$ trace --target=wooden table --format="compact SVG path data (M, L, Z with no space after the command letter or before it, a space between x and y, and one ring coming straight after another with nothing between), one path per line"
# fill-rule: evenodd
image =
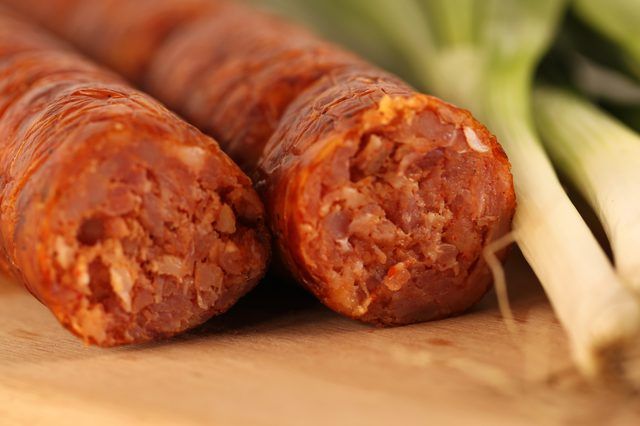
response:
M581 381L571 365L566 340L542 291L520 256L514 253L509 263L510 290L518 327L517 333L509 335L491 294L468 315L443 321L391 329L375 329L340 317L321 306L299 289L269 282L226 315L174 340L157 344L108 350L86 347L60 327L47 310L14 283L0 284L0 424L71 424L82 421L88 424L147 424L368 425L485 424L490 425L549 424L640 425L640 397L619 386L589 386Z

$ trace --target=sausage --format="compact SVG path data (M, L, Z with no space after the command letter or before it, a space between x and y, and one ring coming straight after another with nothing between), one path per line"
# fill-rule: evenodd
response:
M104 60L120 74L135 83L143 75L156 47L168 37L176 27L199 18L203 14L215 10L216 3L208 0L184 0L168 2L164 0L139 0L124 2L117 0L86 1L68 0L49 2L37 1L38 5L33 10L45 17L54 16L68 17L70 21L64 29L68 37L77 41L82 49L89 52L99 52L98 59Z
M291 104L283 118L287 125L279 127L267 146L260 165L261 185L268 211L279 213L271 217L279 241L285 241L284 259L296 276L326 304L348 316L379 324L402 324L445 317L463 311L480 299L490 286L491 276L481 256L484 247L509 231L515 202L508 160L494 137L468 113L432 97L418 94L398 80L370 67L354 66L319 81Z
M459 313L473 305L490 287L491 277L481 254L486 246L509 231L516 204L509 162L493 135L467 112L435 98L417 93L402 81L298 27L247 7L225 1L209 1L199 14L172 27L171 33L157 38L152 52L142 51L137 57L150 59L133 80L220 142L223 149L255 178L280 255L291 272L327 306L347 316L380 325L393 325L440 318ZM147 13L132 20L121 16L131 14L128 0L96 1L106 8L92 20L92 32L80 31L70 23L84 21L88 8L77 3L63 16L41 15L39 19L101 61L124 73L115 48L126 41L119 37L97 40L111 28L130 23L117 33L135 33L155 19L156 11L178 6L179 0L154 1L139 0L149 6ZM35 16L31 0L10 1Z
M264 209L249 179L212 140L171 113L153 99L129 87L121 78L88 62L38 30L31 27L6 10L0 9L0 216L0 249L7 266L65 327L91 345L111 346L142 342L174 335L225 311L256 284L266 270L270 244L265 224Z

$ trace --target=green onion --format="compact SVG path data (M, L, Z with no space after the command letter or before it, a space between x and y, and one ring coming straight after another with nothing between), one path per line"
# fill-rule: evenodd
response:
M547 149L554 161L579 189L595 210L604 226L613 251L617 269L620 275L640 297L640 176L640 136L585 100L568 92L548 87L535 90L535 118Z
M587 23L614 42L621 48L625 55L625 61L633 73L640 79L640 5L637 0L574 0L574 8L577 14Z
M574 90L584 96L604 110L610 113L636 131L640 132L640 81L629 75L628 70L618 52L620 50L614 43L604 40L570 14L563 24L562 29L552 48L546 55L537 72L537 80Z
M611 359L625 356L637 335L640 318L640 306L620 280L606 255L563 189L534 129L531 107L531 88L535 68L551 42L566 5L562 0L323 0L346 12L326 34L331 36L356 26L362 31L368 31L373 46L382 38L393 47L393 57L384 59L386 63L395 62L403 75L410 78L418 87L471 110L497 135L512 163L519 205L514 222L514 235L523 253L540 280L569 336L576 361L582 372L589 376L597 376L608 366ZM299 0L298 6L306 5L313 13L322 10L313 8L314 1Z

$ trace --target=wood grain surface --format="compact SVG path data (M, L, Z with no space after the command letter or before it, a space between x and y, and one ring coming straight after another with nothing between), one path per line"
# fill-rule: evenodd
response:
M508 269L511 297L517 321L517 332L510 334L499 314L493 293L468 315L447 320L392 329L377 329L339 317L321 306L299 289L271 279L227 314L182 337L157 344L108 350L86 347L61 328L46 309L14 282L0 282L0 425L71 424L78 421L89 424L218 425L421 425L430 424L515 425L565 424L572 425L640 425L640 398L631 390L615 384L588 385L579 379L571 364L566 340L540 287L517 252L511 256Z

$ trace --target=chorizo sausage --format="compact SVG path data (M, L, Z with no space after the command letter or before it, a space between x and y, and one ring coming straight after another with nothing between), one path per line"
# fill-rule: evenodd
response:
M481 254L485 246L509 231L515 202L508 160L494 137L468 113L430 96L416 94L400 81L374 69L355 66L323 78L302 94L289 107L282 119L288 125L279 127L267 146L259 167L259 185L271 217L284 259L296 276L328 306L351 317L383 325L402 324L445 317L464 311L480 299L489 288L491 276Z
M400 80L296 26L235 3L208 0L199 13L171 27L171 33L152 38L156 44L136 56L148 61L132 79L207 133L216 136L224 150L256 179L281 256L294 275L329 307L348 316L381 325L403 324L448 316L463 311L481 298L490 286L490 274L481 254L485 246L508 232L516 204L509 162L493 135L467 112L432 97L417 93ZM103 34L133 34L170 8L178 8L179 0L100 0L101 13L92 15L91 31L79 31L74 22L86 22L89 8L78 0L63 0L77 3L64 16L40 15L39 19L98 59L124 73L116 47L126 42L119 35L105 41ZM147 12L134 18L130 3L148 4ZM26 11L36 15L28 0L14 0Z
M6 264L68 329L92 345L110 346L140 342L170 336L197 325L226 310L257 283L266 269L270 245L264 222L264 209L249 179L212 140L165 109L158 102L126 85L121 78L88 62L38 30L31 27L6 10L0 9L0 216L0 247Z

